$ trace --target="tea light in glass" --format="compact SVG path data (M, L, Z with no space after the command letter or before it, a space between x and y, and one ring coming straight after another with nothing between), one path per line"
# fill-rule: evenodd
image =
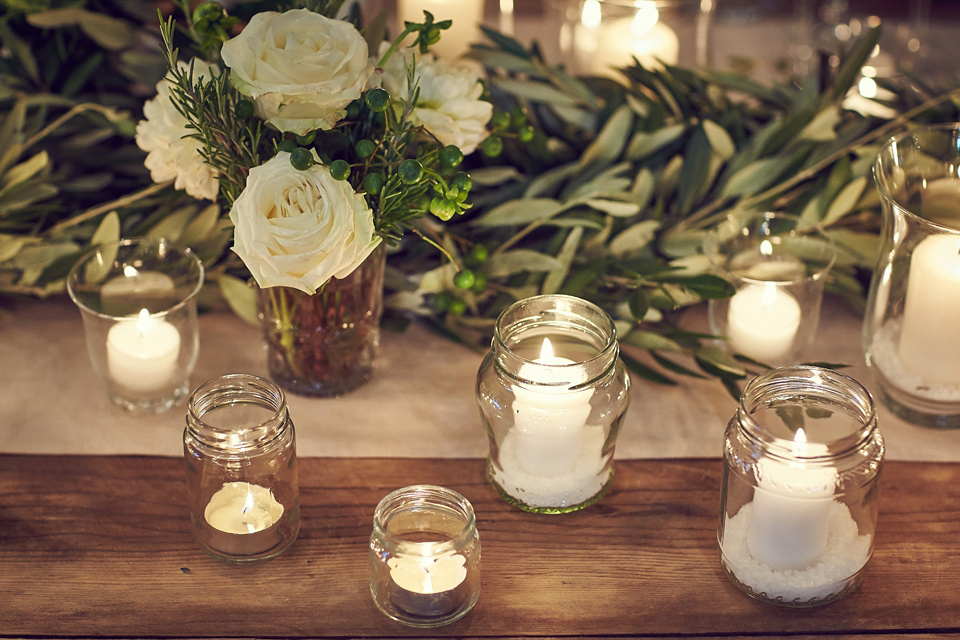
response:
M507 308L497 321L491 349L478 371L477 400L490 443L487 473L490 481L505 500L524 510L547 513L562 513L580 509L600 499L613 478L613 455L619 427L629 403L629 378L620 359L613 320L596 305L572 296L548 295L521 300Z
M725 433L719 534L722 566L735 585L757 600L793 607L811 607L834 601L858 587L872 555L877 518L878 480L885 450L871 396L856 380L834 371L810 366L793 366L769 370L748 383Z
M188 249L181 248L163 239L132 238L101 245L80 259L67 276L67 290L81 312L89 355L94 369L106 384L109 397L117 406L133 412L156 413L164 411L187 398L189 378L196 361L199 345L196 298L204 279L204 268L199 258Z

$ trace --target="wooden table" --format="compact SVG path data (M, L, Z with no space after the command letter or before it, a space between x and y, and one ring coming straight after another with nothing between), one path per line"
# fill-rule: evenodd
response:
M960 463L889 462L884 470L876 551L861 588L843 600L816 610L791 610L756 602L738 591L721 572L717 550L720 462L714 459L619 460L613 490L600 503L577 513L554 517L524 513L500 501L485 480L480 459L394 459L300 458L303 529L296 543L278 559L250 566L224 565L203 554L190 536L182 461L173 457L1 455L0 460L0 636L225 637L360 637L455 636L460 637L627 636L755 638L780 635L889 638L916 632L920 638L960 633ZM414 483L439 483L463 493L475 506L482 543L482 591L475 609L459 622L435 631L410 630L377 612L369 594L367 547L374 505L390 490Z

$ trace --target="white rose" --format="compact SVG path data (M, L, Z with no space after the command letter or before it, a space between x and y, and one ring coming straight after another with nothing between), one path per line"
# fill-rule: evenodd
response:
M231 71L230 79L237 90L255 100L256 114L281 130L301 134L317 129L331 129L342 116L346 106L360 96L373 70L366 42L353 25L345 21L331 19L305 9L256 13L240 34L222 45L221 56Z
M239 255L261 287L288 286L312 294L329 279L346 277L367 258L381 241L374 233L373 216L363 197L355 193L347 181L336 180L314 154L317 163L304 172L291 166L289 152L280 152L267 162L251 169L244 189L234 203L229 217L235 226L233 250Z
M414 123L422 126L445 145L456 145L466 154L472 153L483 139L487 137L486 125L492 114L492 104L480 99L483 91L478 67L467 61L450 62L436 59L432 53L421 54L413 48L395 52L387 62L380 78L381 85L391 96L394 101L403 102L408 96L407 65L415 60L415 75L420 95L411 116ZM390 43L382 43L380 56L388 49Z
M157 83L157 96L144 104L144 119L136 126L136 142L139 148L148 153L144 163L150 172L153 181L159 183L174 179L175 187L198 199L216 200L219 188L216 170L204 162L200 154L201 142L187 136L195 131L187 128L188 121L176 108L172 100L172 83L166 78ZM216 75L214 67L197 58L194 62L194 79L207 79ZM178 67L185 71L189 65L179 61Z

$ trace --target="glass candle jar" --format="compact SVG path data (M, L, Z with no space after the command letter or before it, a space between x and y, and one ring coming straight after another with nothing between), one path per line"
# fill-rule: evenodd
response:
M69 273L66 281L68 293L81 311L89 354L94 369L106 384L111 402L126 410L141 413L160 413L183 401L189 392L189 379L196 362L199 346L196 297L204 281L204 268L200 259L189 249L180 248L164 239L130 238L101 245L78 260Z
M563 295L543 295L519 301L507 308L497 320L491 350L482 363L478 372L477 395L480 413L489 438L488 479L506 501L530 512L561 513L577 510L595 502L604 494L613 478L613 454L619 428L629 403L629 378L620 358L613 320L599 307L582 299Z
M396 490L384 497L375 509L369 554L371 569L370 590L376 606L390 618L414 627L435 627L450 623L464 616L476 604L480 588L480 541L473 508L469 501L457 492L443 487L430 485L416 485Z
M730 218L719 225L705 239L704 250L716 272L737 287L732 298L708 301L708 315L712 333L725 337L730 350L769 365L796 364L815 337L819 322L825 279L835 260L836 250L831 240L817 229L798 230L796 216L773 212L764 212Z
M960 428L960 249L960 179L956 173L960 158L960 124L917 128L893 138L879 151L874 170L884 214L878 262L872 277L863 327L863 344L867 363L877 378L881 399L899 416L918 425L941 428Z
M859 585L873 550L879 491L878 478L885 451L871 397L862 385L842 373L811 366L794 366L766 371L745 386L737 412L725 430L719 539L722 566L735 585L754 598L776 604L797 607L818 606L838 599Z
M215 558L238 562L267 559L279 555L296 539L300 526L299 494L294 429L283 393L274 383L253 375L231 374L210 381L197 388L189 399L184 436L184 451L191 518L194 535L201 547Z

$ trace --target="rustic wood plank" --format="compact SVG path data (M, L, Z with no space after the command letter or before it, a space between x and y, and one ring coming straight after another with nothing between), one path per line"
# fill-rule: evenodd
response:
M303 532L285 555L264 564L239 567L218 563L201 552L189 534L182 461L171 457L4 456L0 456L0 636L106 636L302 637L307 636L400 637L424 634L393 623L374 609L368 588L367 544L374 506L390 490L413 483L438 483L460 491L475 505L483 546L481 597L474 611L461 621L430 634L462 637L627 635L761 637L786 633L816 637L862 633L879 637L905 632L936 634L960 631L960 465L947 463L888 463L882 480L881 517L875 555L861 589L838 603L812 610L788 610L756 602L737 591L721 572L716 546L720 463L716 460L643 460L618 462L614 489L602 502L581 512L560 517L525 514L502 503L484 479L482 460L358 459L302 458L301 465Z

